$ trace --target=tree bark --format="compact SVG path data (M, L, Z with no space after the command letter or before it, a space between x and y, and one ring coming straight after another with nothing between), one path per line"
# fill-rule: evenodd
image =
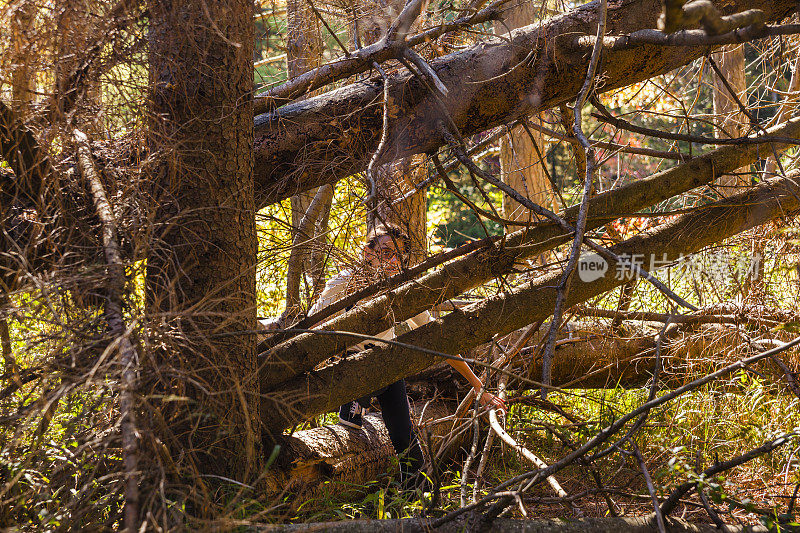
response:
M559 105L575 97L583 83L591 49L574 45L577 35L594 35L597 23L597 2L591 2L559 17L515 31L511 42L492 40L430 62L450 92L443 104L450 118L465 136ZM256 167L257 205L262 206L365 169L379 142L382 126L382 83L380 79L369 79L256 117ZM445 117L435 95L431 95L425 84L407 74L396 75L391 82L391 96L397 103L397 119L393 122L387 145L394 148L385 159L394 159L417 153L431 152L444 144L436 122ZM641 45L621 50L605 50L601 76L605 83L596 90L603 92L641 81L688 63L705 53L709 47L676 47ZM655 28L662 2L655 0L637 0L609 5L607 30L609 34L623 34L646 28ZM767 21L780 20L794 11L795 3L790 0L733 0L720 7L726 14L749 8L763 9ZM535 60L532 68L515 68L530 54Z
M425 368L437 360L439 356L408 347L387 345L370 349L286 382L277 390L265 395L263 406L265 427L274 431L333 408L345 402ZM785 178L766 183L726 201L708 205L698 212L686 215L629 239L611 248L615 254L625 256L636 254L674 261L684 254L694 253L711 244L768 221L800 207L799 187L792 182L792 177L800 175L795 172ZM489 298L462 311L457 311L398 337L397 342L446 354L466 353L469 349L489 341L494 334L504 335L529 323L546 319L552 311L555 301L558 272L503 295ZM613 261L606 261L608 268L604 276L590 282L575 280L566 303L568 307L608 291L632 279L629 272L619 266L626 275L616 276L618 265Z
M12 107L24 116L34 97L36 87L35 80L31 67L34 52L31 46L31 42L28 36L37 7L31 2L23 2L15 11L11 22L13 55L12 62L15 66L12 71L11 83L12 89Z
M301 280L305 272L311 273L313 278L322 273L313 264L313 255L306 250L316 248L316 242L326 230L317 223L324 212L330 208L332 197L332 188L323 192L325 200L315 216L308 219L311 227L301 228L301 224L309 212L309 208L320 189L316 188L309 191L305 191L291 197L291 207L293 238L293 247L299 246L303 249L292 253L294 261L290 259L287 274L286 309L282 318L290 324L300 311L300 302ZM308 0L289 0L286 5L287 11L287 69L289 80L321 65L323 50L323 44L320 33L319 23ZM312 284L317 284L315 279Z
M377 214L369 216L368 225L386 222L399 226L408 236L407 250L409 254L409 266L422 262L427 254L427 188L416 190L416 185L425 179L426 170L425 159L421 156L412 156L389 163L378 169L378 193Z
M78 80L73 74L83 68L81 64L87 59L86 52L91 49L90 44L91 31L96 29L89 4L87 0L67 0L61 4L58 19L58 30L57 53L55 69L55 85L52 97L51 107L65 119L66 115L74 111L79 102L86 111L87 123L85 129L96 132L100 130L100 116L95 113L99 110L100 86L99 80L86 76Z
M363 484L390 470L391 458L396 455L386 427L380 414L370 413L365 416L363 429L359 430L349 429L339 424L297 432L282 439L281 444L283 448L279 461L288 467L271 470L266 479L266 490L270 493L279 493L284 490L301 492L306 496L318 492L325 481L338 484L336 490L346 490L354 484ZM425 420L419 427L424 444L430 442L434 447L449 439L452 423L440 420L452 413L455 406L440 402L431 403L425 402L412 405L412 419L416 421L421 414ZM450 459L460 446L449 446L445 457Z
M562 336L557 344L552 375L552 385L565 388L641 387L651 379L655 362L655 335L636 334L620 337L611 330L593 327L584 329L577 325L570 331L572 339ZM734 324L701 323L672 330L662 352L660 382L669 387L678 387L696 378L717 362L731 363L731 354L739 354L746 340ZM435 397L454 399L470 390L468 383L456 373L450 365L442 362L406 379L409 395L416 400ZM545 330L532 338L521 352L511 370L520 375L541 376L541 360L534 350L541 341ZM782 369L772 366L768 361L757 368L759 372L772 375L779 382L783 376ZM467 357L486 360L485 356L492 344L481 346L471 351ZM531 387L512 378L507 388L525 390ZM798 360L794 358L786 363L792 372L798 369Z
M416 191L415 184L423 180L425 175L425 158L421 156L398 158L390 157L388 163L375 167L376 194L375 209L367 212L367 226L372 227L382 223L388 223L396 225L404 231L409 239L406 245L410 265L418 264L425 258L427 251L427 187ZM387 31L403 8L404 0L391 0L387 2L376 2L359 0L355 5L353 26L350 33L358 36L361 46L368 46L375 43L385 36ZM395 99L391 98L387 105L390 123L396 121Z
M531 130L529 135L522 126L516 126L500 143L500 165L502 177L505 183L536 203L552 211L557 212L550 184L544 168L544 157L546 146L544 137L539 131ZM535 4L532 0L518 0L503 11L502 20L494 23L494 32L499 35L506 35L512 30L532 24L540 13L544 11L544 6ZM503 199L503 217L509 220L528 222L534 218L531 212L505 193ZM520 229L519 226L510 226L505 230L509 232Z
M781 105L775 119L775 124L779 124L784 122L792 116L797 106L797 98L793 96L788 96ZM800 91L800 53L794 61L793 69L789 85L787 91L792 94ZM773 157L769 157L765 166L764 173L765 177L773 177L778 169L778 161Z
M151 120L148 139L153 152L165 154L153 175L156 229L147 263L147 288L150 313L181 341L154 363L180 373L180 377L168 382L171 373L160 369L161 385L169 394L192 398L185 408L175 407L175 402L156 405L183 446L181 457L190 456L200 469L244 481L257 474L261 460L259 407L253 334L256 324L255 279L256 240L252 174L253 4L245 0L151 1L149 39Z
M570 238L554 225L541 225L533 231L521 230L507 236L506 247L499 249L480 249L437 270L355 308L327 323L322 329L375 334L390 328L394 320L404 320L483 283L496 276L510 272L516 261L535 256L566 242ZM712 182L720 175L755 161L763 151L763 147L751 145L723 147L685 163L592 198L590 205L587 229L594 229L616 218L616 213L633 213L671 197ZM359 341L353 338L309 333L294 338L275 347L263 356L261 372L262 387L266 390L304 372ZM800 119L794 119L785 125L769 130L771 134L790 137L800 134ZM563 214L567 220L574 220L578 208L570 208ZM784 149L786 145L776 145L776 150Z

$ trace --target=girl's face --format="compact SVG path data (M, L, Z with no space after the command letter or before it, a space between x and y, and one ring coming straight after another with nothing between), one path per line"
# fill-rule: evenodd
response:
M374 269L379 270L388 275L393 275L400 272L401 266L402 242L398 241L401 249L396 248L394 239L388 235L381 235L378 239L373 248L365 245L364 252L364 259L366 263Z

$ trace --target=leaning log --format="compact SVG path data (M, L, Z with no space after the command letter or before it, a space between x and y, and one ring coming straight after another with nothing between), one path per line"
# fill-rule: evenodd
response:
M327 323L322 329L357 332L372 336L393 326L394 321L407 319L480 285L495 277L511 272L520 260L538 255L568 241L572 237L553 224L543 224L533 228L520 230L508 236L503 244L480 249L447 264L441 268L361 305ZM764 147L756 145L722 147L685 163L599 195L590 201L587 230L595 229L616 218L619 213L633 213L694 188L711 183L720 176L752 163L763 155ZM262 356L260 375L262 390L266 390L310 370L332 356L359 342L356 338L341 336L324 336L311 333L298 336L277 346ZM767 131L770 136L795 137L800 135L800 117ZM578 208L570 208L563 213L564 218L574 224ZM786 149L788 145L775 144L776 150Z
M437 128L437 120L451 120L464 135L470 135L557 106L574 98L583 84L592 47L577 44L581 35L595 35L599 2L594 1L560 16L513 31L510 40L490 39L465 50L433 61L431 65L450 92L442 102L424 84L406 72L391 79L390 96L393 105L391 126L382 163L417 153L428 153L445 144ZM382 130L382 83L380 78L373 78L283 107L255 119L255 176L257 205L263 206L364 170L378 145ZM640 45L605 51L597 91L604 92L645 80L691 62L708 51L708 46L678 47ZM608 35L619 35L655 27L661 8L661 0L635 0L623 2L609 2L607 29ZM779 20L794 12L797 4L792 0L730 0L718 6L724 14L755 8L763 10L767 22Z
M370 349L284 383L280 388L262 396L265 427L274 432L320 413L332 410L335 406L426 368L447 354L464 353L475 346L488 342L494 334L504 335L532 322L546 319L553 309L559 273L532 281L509 293L495 296L436 320L396 338L407 346L387 345ZM709 245L800 208L800 187L794 180L800 177L800 172L792 172L785 178L768 182L727 200L710 204L698 212L688 214L625 241L611 248L615 254L630 257L636 254L655 255L660 259L674 261L686 254L694 253ZM632 279L631 271L609 259L606 274L590 282L575 279L566 305L571 306L608 291ZM626 275L616 276L617 270L622 270Z

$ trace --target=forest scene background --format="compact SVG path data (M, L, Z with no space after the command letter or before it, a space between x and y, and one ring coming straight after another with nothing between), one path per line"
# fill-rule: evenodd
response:
M14 530L257 530L357 520L368 531L438 527L502 530L504 522L564 518L595 531L593 519L642 518L653 532L686 526L796 528L800 454L800 352L792 348L800 330L800 231L796 222L800 40L792 2L715 2L720 11L691 20L691 2L603 2L451 1L399 4L319 2L180 2L0 0L0 216L2 220L0 331L4 363L0 391L0 528ZM435 360L410 362L409 347L387 347L381 363L338 361L340 347L302 322L325 282L344 268L359 268L365 236L377 213L402 222L416 240L414 271L364 290L375 309L354 332L375 335L369 320L428 303L444 332L397 339L436 353ZM589 28L569 47L550 35L500 71L531 70L550 54L558 62L583 61L552 106L532 103L525 87L508 89L520 103L488 102L503 119L479 123L453 112L451 133L426 136L412 99L420 92L451 103L436 82L461 56L489 42L517 42L531 25L559 29L574 18ZM428 462L426 490L403 491L384 429L367 444L332 433L339 401L357 396L356 375L377 369L406 379ZM464 356L490 389L504 395L511 407L506 417L481 409L440 361L442 356ZM490 250L520 254L489 267L463 266L466 289L453 294L426 284L425 274L474 256L476 265L492 262ZM417 55L359 56L357 50L385 42L408 5L418 9L401 38ZM290 339L319 350L320 362L270 375L269 358L291 353ZM580 275L581 257L610 250L608 284L597 290ZM614 55L638 46L649 47L641 60L665 65L658 75L631 74ZM547 213L509 202L509 175L536 173L540 190L516 190ZM361 64L294 89L282 84L326 64L346 63ZM379 298L415 285L433 291L392 306ZM366 110L341 102L362 89L376 94ZM320 115L343 135L313 138ZM674 167L689 175L686 187L659 176ZM637 203L637 184L646 183L655 201ZM375 169L408 154L399 173ZM530 139L537 155L522 161L520 145ZM640 248L649 278L630 265ZM318 196L324 206L300 229ZM538 231L563 232L539 242ZM607 214L591 219L608 197ZM318 379L317 396L302 384ZM525 10L525 23L508 22ZM661 42L671 34L685 44Z

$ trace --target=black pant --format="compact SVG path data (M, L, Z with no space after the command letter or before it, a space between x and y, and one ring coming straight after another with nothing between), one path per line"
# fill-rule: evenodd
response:
M406 392L405 381L402 379L356 401L363 407L368 407L373 396L377 397L380 405L384 422L386 426L393 446L401 461L401 479L414 474L419 470L422 464L422 452L416 437L412 430L410 408Z

